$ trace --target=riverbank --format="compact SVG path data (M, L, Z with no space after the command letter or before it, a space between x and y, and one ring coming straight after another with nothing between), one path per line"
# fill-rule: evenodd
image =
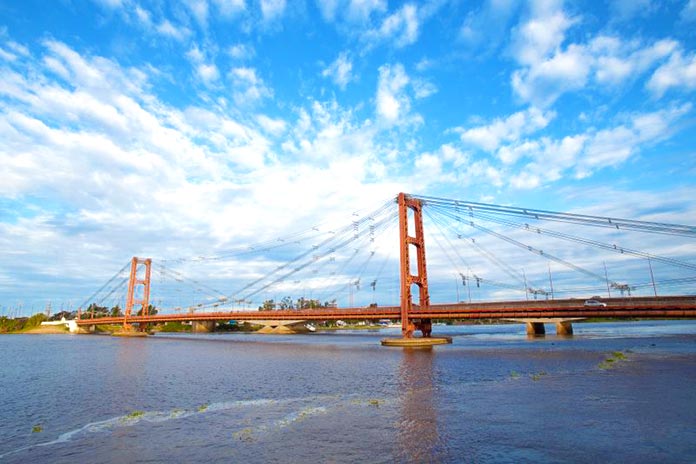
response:
M41 326L25 330L17 331L8 333L15 334L70 334L70 333L67 327L62 325L61 326L57 326Z

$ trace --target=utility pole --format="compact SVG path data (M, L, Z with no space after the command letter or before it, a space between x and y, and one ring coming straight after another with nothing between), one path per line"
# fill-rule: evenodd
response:
M529 301L528 288L528 287L525 270L523 268L523 272L525 291L525 296L527 301Z
M550 263L548 263L548 269L550 286L551 294L551 298L553 301L554 297L554 293L552 277L551 272Z
M468 301L470 305L471 303L471 288L470 281L468 286L467 284L468 294ZM467 278L466 280L471 280Z
M659 295L657 295L656 286L654 278L653 271L651 264L651 260L649 256L648 258L648 261L651 279L654 293L655 298L656 297Z
M606 264L603 260L604 271L605 275L605 280L607 287L608 297L611 298L611 294L609 281L607 271Z

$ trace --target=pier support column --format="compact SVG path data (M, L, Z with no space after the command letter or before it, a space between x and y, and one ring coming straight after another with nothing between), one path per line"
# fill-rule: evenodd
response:
M545 335L545 328L543 322L526 322L526 332L528 336L538 336Z
M560 322L556 322L556 333L557 335L561 335L568 336L573 335L573 330L572 323L569 321L564 321Z
M212 332L215 327L215 321L192 321L192 332L197 333L205 333Z

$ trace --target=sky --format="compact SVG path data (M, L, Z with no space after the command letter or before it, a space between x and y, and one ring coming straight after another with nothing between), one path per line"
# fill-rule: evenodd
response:
M42 308L49 302L74 305L108 279L134 255L159 259L206 255L279 236L321 222L329 222L384 203L399 192L508 205L696 225L696 0L530 1L505 0L396 2L384 0L54 0L0 0L0 308Z

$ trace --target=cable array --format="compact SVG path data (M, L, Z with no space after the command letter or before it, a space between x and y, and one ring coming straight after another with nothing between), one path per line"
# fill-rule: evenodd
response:
M529 298L582 297L602 294L661 291L666 288L683 288L696 282L695 250L690 240L696 237L696 227L692 226L521 208L433 197L415 196L423 202L430 293L432 302L452 302L460 299L460 291L480 301L525 297ZM398 239L398 208L394 198L366 213L356 212L338 228L333 224L320 224L279 237L218 251L213 254L153 260L152 301L166 310L197 311L286 306L309 300L314 304L347 306L397 304L399 288ZM127 264L81 305L124 298L128 283ZM662 234L673 237L669 241L657 239ZM646 234L653 236L649 241L641 237ZM680 248L678 240L686 241Z

